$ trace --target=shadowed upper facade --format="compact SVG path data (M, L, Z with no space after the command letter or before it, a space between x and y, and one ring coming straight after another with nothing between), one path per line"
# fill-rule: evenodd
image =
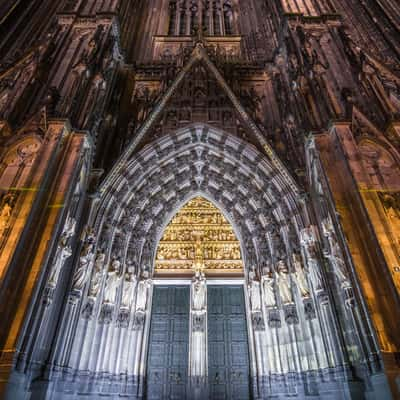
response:
M0 393L9 399L186 399L286 399L400 399L400 67L400 5L394 0L121 0L5 1L0 6L0 382Z

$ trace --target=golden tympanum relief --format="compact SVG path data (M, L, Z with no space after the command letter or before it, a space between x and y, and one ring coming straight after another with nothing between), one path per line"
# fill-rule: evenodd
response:
M188 202L175 216L167 227L159 244L156 259L156 275L180 274L185 275L191 274L195 271L202 271L207 275L227 274L232 275L242 274L243 267L239 242L236 237L232 227L223 215L213 204L201 197L197 197Z

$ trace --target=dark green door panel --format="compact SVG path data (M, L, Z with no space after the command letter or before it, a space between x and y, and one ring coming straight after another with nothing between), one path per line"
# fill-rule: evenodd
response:
M244 292L242 286L208 286L208 351L209 395L212 400L250 400L248 337L245 310Z
M189 337L189 322L190 286L155 286L153 296L152 313L149 342L149 349L147 369L147 399L150 400L181 400L187 398Z

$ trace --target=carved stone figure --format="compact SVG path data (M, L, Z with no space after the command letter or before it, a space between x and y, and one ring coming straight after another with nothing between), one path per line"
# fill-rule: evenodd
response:
M66 221L65 222L65 226L61 235L60 242L62 245L66 245L69 238L71 238L75 233L76 221L75 219L71 217L67 217Z
M300 241L306 255L307 261L307 271L310 277L313 287L315 291L319 291L323 290L323 284L322 275L319 264L317 256L316 247L316 243L317 243L314 232L313 227L309 227L304 229L300 232Z
M206 282L205 278L204 273L198 271L197 270L192 284L192 307L193 311L204 311L206 308Z
M107 274L107 278L104 290L104 302L107 303L114 304L116 300L116 296L121 277L120 274L120 262L118 259L114 259L111 265L111 268Z
M310 293L308 283L306 278L304 269L302 264L300 255L298 254L293 254L293 263L295 271L294 273L295 279L301 295L303 297L309 297Z
M12 208L8 201L5 201L2 208L0 212L0 232L2 232L6 229L8 228L9 220L11 216Z
M249 280L248 289L250 301L251 310L252 312L256 312L261 311L261 300L260 283L256 278L255 273L250 271L249 276Z
M291 292L291 288L288 269L285 263L282 260L278 262L277 269L277 280L280 296L283 304L288 304L293 302L292 294Z
M92 277L89 292L88 294L90 298L91 297L96 298L99 292L101 286L102 278L104 273L103 268L104 268L105 256L106 258L105 253L101 252L99 253L98 253L96 258L94 270Z
M56 253L56 260L52 268L48 282L48 286L54 288L56 287L59 279L60 274L65 262L72 254L72 248L68 244L69 238L73 236L75 232L76 223L75 219L68 216L66 220L65 225L60 238L58 247Z
M262 285L263 289L264 301L266 307L272 307L276 306L276 301L274 289L274 279L272 271L268 271L262 278Z
M60 274L65 262L72 254L72 248L69 246L59 246L56 257L56 261L52 268L49 279L48 280L48 286L54 288L56 287L59 279Z
M84 243L76 270L73 277L73 290L77 290L79 291L83 289L85 284L87 280L89 270L92 262L94 258L94 254L93 252L95 241L95 236L91 231L87 231L87 236Z
M148 271L144 271L142 275L142 279L140 280L138 284L137 293L136 310L139 311L145 311L147 306L148 296L148 292L152 282L150 281L152 280L147 277L149 276Z
M330 216L322 221L323 235L328 239L329 245L329 252L325 256L333 262L334 272L340 283L343 287L350 287L351 285L343 258L339 243L336 238L335 230Z
M128 271L125 275L122 292L121 307L128 308L128 309L131 307L134 294L134 292L136 284L136 278L132 271Z

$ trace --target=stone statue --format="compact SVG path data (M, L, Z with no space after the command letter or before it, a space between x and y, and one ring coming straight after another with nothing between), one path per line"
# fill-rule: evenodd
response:
M283 304L289 304L293 302L291 290L291 288L288 269L284 261L280 260L278 263L277 268L278 273L277 274L277 279L280 296Z
M272 271L268 271L263 275L262 279L262 283L264 298L264 302L266 307L272 307L276 306L276 301L274 289L274 279Z
M93 252L95 241L95 236L91 230L86 233L86 236L80 256L77 268L73 277L73 284L72 286L73 290L82 290L87 281L88 273L92 262L94 258L94 254Z
M61 235L60 242L62 245L66 245L69 238L71 238L75 233L76 224L76 220L73 218L68 216L65 222L65 226Z
M305 298L310 296L310 293L308 284L303 266L301 260L301 256L298 254L293 253L293 263L295 271L294 274L296 282L302 297Z
M54 288L56 287L59 279L60 274L65 262L72 254L72 248L68 244L69 239L73 236L75 232L76 220L68 216L65 223L65 226L60 237L59 243L57 249L56 256L56 260L51 271L50 276L48 280L48 286Z
M340 283L343 287L350 287L351 285L343 258L339 243L336 238L335 230L330 216L322 221L322 227L324 236L326 237L329 243L330 251L324 255L333 263L334 272Z
M206 308L206 282L205 278L204 273L200 272L201 271L196 271L195 277L193 278L192 289L192 311L204 311Z
M128 268L128 272L125 275L122 294L121 305L122 308L130 308L132 304L133 297L136 284L136 278L132 270Z
M305 228L300 232L300 240L301 244L303 247L307 257L307 260L316 260L317 258L316 247L316 240L314 230L312 226Z
M103 270L105 259L105 253L101 252L97 254L97 255L95 263L94 270L91 281L91 283L88 295L89 297L96 298L99 292L101 285L103 274Z
M313 287L315 291L319 291L323 290L323 285L322 276L318 260L316 249L316 245L317 241L315 237L314 229L310 225L310 227L303 229L300 233L300 241L306 255L307 261L307 271L310 277Z
M7 196L7 199L5 199L4 203L0 212L0 233L7 229L9 225L9 221L11 216L12 210L12 197Z
M144 312L146 310L148 298L148 291L151 286L151 279L149 279L149 275L148 271L144 270L142 274L142 278L139 282L138 284L137 293L136 310Z
M257 312L261 311L261 300L260 283L256 278L256 276L254 272L250 272L249 275L249 281L248 288L250 300L251 311L253 312Z
M56 260L55 264L54 264L50 274L50 276L48 280L48 286L52 288L56 288L62 268L63 267L65 262L72 254L72 248L69 246L59 246L57 251Z
M120 274L120 268L121 264L119 260L115 259L111 264L111 268L107 274L107 278L104 291L104 303L114 304L116 300L116 296L121 277Z

